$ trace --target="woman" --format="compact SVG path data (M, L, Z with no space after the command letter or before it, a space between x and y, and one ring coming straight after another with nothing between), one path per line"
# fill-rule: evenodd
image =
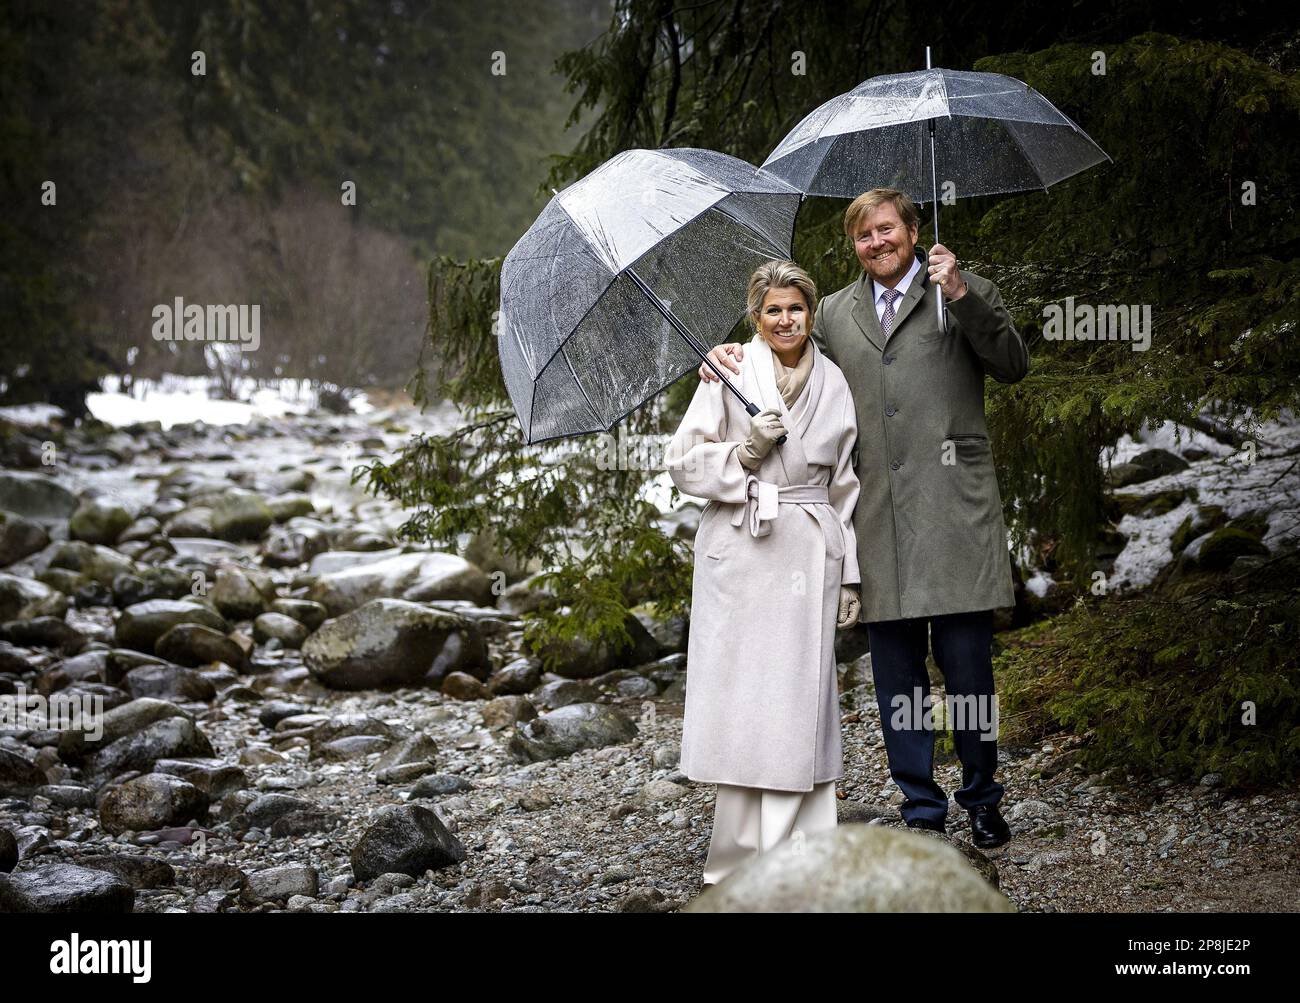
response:
M752 274L747 305L756 333L742 360L738 389L765 410L752 417L720 382L701 382L666 455L670 473L681 492L709 499L697 531L681 769L693 780L718 784L713 831L703 883L711 886L740 864L800 831L807 835L836 826L835 780L843 775L833 631L857 622L859 576L851 515L860 489L851 458L856 439L855 413L849 388L839 368L823 355L809 337L818 296L810 276L791 261L769 261Z

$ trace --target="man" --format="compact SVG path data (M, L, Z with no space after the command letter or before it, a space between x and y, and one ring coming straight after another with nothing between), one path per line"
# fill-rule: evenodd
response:
M890 771L905 798L900 811L908 826L944 832L948 798L933 778L933 732L926 661L928 647L944 677L953 715L955 746L963 768L963 784L954 798L969 813L973 844L984 849L1004 844L1011 834L997 807L1004 789L996 780L996 700L991 662L993 610L1014 603L1006 532L984 414L984 376L1012 384L1028 373L1028 353L993 282L959 268L954 254L938 243L926 254L916 251L920 215L906 193L879 187L858 197L845 212L845 228L864 271L856 281L827 297L816 312L811 334L820 349L844 371L853 395L859 433L856 472L862 487L854 517L862 584L860 620L867 623L874 677ZM730 343L711 350L715 363L738 373L742 347ZM933 286L941 287L947 306L947 329L939 326ZM700 377L717 379L706 365Z

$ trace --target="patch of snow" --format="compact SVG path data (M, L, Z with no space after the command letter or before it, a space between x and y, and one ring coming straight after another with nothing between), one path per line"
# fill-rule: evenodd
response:
M63 421L66 417L66 413L60 408L54 405L46 403L33 403L30 404L0 407L0 419L4 419L22 427L38 427L48 425L51 421L58 420Z
M1033 576L1025 582L1025 588L1038 598L1045 598L1051 586L1055 583L1053 578L1047 573L1039 569L1035 569Z
M1128 538L1128 542L1117 558L1109 580L1109 587L1117 591L1130 591L1144 588L1153 582L1161 570L1174 560L1170 547L1172 536L1184 519L1195 515L1196 505L1189 501L1185 501L1164 515L1148 518L1140 518L1131 514L1125 516L1116 528Z

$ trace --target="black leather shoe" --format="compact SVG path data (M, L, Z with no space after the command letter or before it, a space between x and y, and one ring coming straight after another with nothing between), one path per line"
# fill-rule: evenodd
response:
M996 806L977 806L968 810L973 843L977 848L987 849L1003 845L1011 839L1010 829Z
M923 818L914 818L906 822L907 828L925 829L943 834L947 831L944 821L936 821Z

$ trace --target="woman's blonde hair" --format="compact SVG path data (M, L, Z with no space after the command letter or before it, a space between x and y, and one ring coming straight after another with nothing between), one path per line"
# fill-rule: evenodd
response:
M809 315L809 329L811 329L811 319L815 314L817 302L817 290L814 282L807 272L792 261L784 260L770 260L759 267L752 275L748 290L747 305L750 317L756 320L767 292L772 289L797 288L805 299Z

